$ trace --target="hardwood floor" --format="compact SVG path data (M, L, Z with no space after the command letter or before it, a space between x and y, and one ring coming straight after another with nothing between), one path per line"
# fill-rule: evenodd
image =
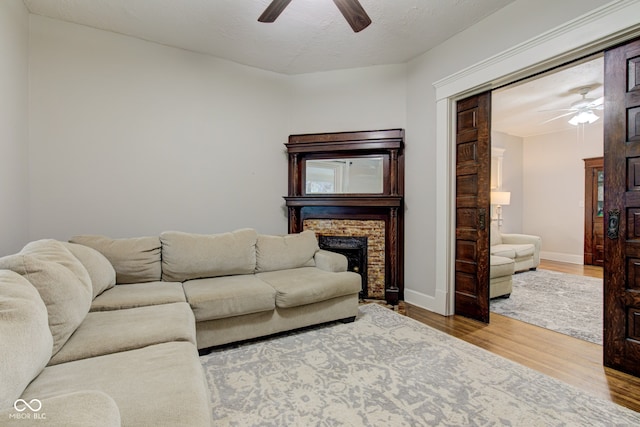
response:
M603 279L603 268L598 266L584 265L572 264L555 261L546 260L542 259L539 266L540 269L550 270L565 273L585 276Z
M428 325L499 355L570 384L605 399L640 412L640 379L602 366L602 346L568 336L493 313L491 313L489 325L459 316L443 316L405 303L404 308L408 316ZM539 268L594 277L602 277L602 268L543 261Z

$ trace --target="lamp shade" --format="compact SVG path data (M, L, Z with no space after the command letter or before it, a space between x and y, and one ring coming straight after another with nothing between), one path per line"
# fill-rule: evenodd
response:
M491 204L496 205L509 205L510 203L510 197L511 193L509 192L497 191L492 191L490 194Z

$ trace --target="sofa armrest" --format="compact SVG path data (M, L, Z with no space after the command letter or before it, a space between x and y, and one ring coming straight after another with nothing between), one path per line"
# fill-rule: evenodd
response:
M120 413L116 403L109 395L97 390L88 390L70 393L37 400L26 398L33 410L29 409L21 401L17 405L21 412L12 407L0 411L0 425L10 427L17 427L31 425L43 425L56 427L83 426L112 427L121 427Z
M316 267L326 271L333 272L342 272L347 271L348 265L347 258L343 255L338 253L320 249L314 256Z

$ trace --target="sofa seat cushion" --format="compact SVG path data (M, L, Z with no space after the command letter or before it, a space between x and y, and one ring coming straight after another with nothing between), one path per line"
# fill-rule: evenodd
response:
M90 276L87 271L77 258L59 241L47 239L31 242L24 247L20 253L0 258L0 268L11 270L25 277L38 291L47 308L49 325L53 338L53 344L52 355L58 351L84 319L89 310L92 298L92 288Z
M66 362L145 347L150 345L174 341L186 341L196 345L195 320L192 312L187 302L175 303L111 311L93 312L89 313L84 321L58 353L50 360L49 365L53 365Z
M96 250L105 256L116 270L116 283L121 284L161 281L161 245L159 237L145 237L114 239L100 235L82 235L71 238L69 242L88 246Z
M26 279L17 273L7 270L0 270L0 410L12 406L32 379L38 375L46 365L51 356L53 344L53 339L48 323L47 309L35 287Z
M490 278L494 278L513 275L514 271L515 263L513 259L499 256L492 255L490 258Z
M182 284L177 282L146 282L146 283L119 285L107 290L100 295L92 302L91 311L101 311L116 310L180 302L186 302Z
M498 245L490 246L490 255L502 257L506 258L515 259L516 253L514 249L509 245L504 245L500 244Z
M191 280L183 283L185 295L194 312L196 321L201 321L217 319L274 310L276 293L272 287L250 274L250 275L227 276L212 278Z
M342 296L359 293L362 287L361 276L352 272L328 272L312 266L287 270L258 273L257 277L266 282L276 290L276 306L282 308L294 307L323 301Z
M256 264L256 247L257 232L252 229L240 229L232 232L208 235L177 232L163 232L160 237L162 245L162 278L166 281L178 281L182 282L193 279L234 275L253 274Z
M41 373L25 390L21 398L26 400L35 399L45 399L67 393L90 390L103 391L117 403L123 426L212 426L210 411L209 395L205 382L204 374L195 345L187 342L169 342L150 346L139 349L84 359L47 367Z
M524 258L533 257L535 252L535 248L533 244L511 244L511 245L514 250L516 254L516 259Z

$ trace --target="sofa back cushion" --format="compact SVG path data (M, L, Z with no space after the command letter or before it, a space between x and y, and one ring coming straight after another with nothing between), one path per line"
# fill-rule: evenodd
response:
M242 229L227 233L208 235L170 231L162 233L160 237L162 245L162 281L184 281L193 279L244 274L251 274L255 271L256 259L255 247L258 233L252 229Z
M493 224L490 227L490 246L492 246L502 244L502 239L501 234L497 225Z
M51 355L56 354L84 319L89 310L92 299L92 291L91 280L88 273L84 267L61 242L53 240L40 240L27 244L20 253L0 258L0 269L6 269L11 270L25 277L37 290L47 309L48 315L48 322L53 338L53 347Z
M69 242L88 246L98 251L107 258L116 271L116 284L127 284L160 281L162 272L161 259L161 246L159 237L146 237L115 239L99 235L82 235L71 238Z
M291 234L283 236L265 235L259 235L256 244L256 272L264 272L289 269L303 267L315 266L314 255L319 249L318 243L314 231L307 230L297 234Z
M49 361L52 353L53 339L48 323L47 309L38 292L30 282L20 275L10 270L0 270L0 410L11 407L20 396L29 383L39 374Z
M116 273L110 262L101 253L94 249L87 246L73 243L68 243L64 242L65 247L81 262L87 271L90 277L92 285L92 298L94 298L106 290L114 286L116 282Z

